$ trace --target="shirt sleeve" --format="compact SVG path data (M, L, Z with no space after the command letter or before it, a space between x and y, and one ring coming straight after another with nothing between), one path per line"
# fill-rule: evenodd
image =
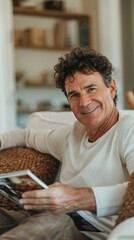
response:
M125 182L124 183L120 183L112 186L94 187L92 187L95 196L97 209L97 216L99 217L117 214L119 210L124 196L126 192L126 189L128 184L129 183ZM134 118L129 117L125 118L122 122L118 127L118 134L120 137L118 148L122 165L126 168L129 175L131 175L134 170Z
M2 149L18 146L25 146L30 148L30 147L43 153L47 153L51 154L57 158L58 160L62 160L62 154L63 156L61 145L62 142L62 145L66 144L67 135L70 128L69 126L64 126L66 127L58 127L60 128L49 130L51 129L45 130L41 130L23 129L19 129L14 131L10 131L2 134L0 136L0 150L4 150Z
M119 184L113 186L99 187L92 187L92 189L94 193L96 201L97 210L96 215L97 213L97 217L102 217L111 215L115 215L119 211L122 201L123 197L125 194L128 183L126 181L125 183Z
M26 140L25 142L26 136L26 132L28 131L24 130L16 130L14 131L9 131L2 134L0 134L0 150L1 150L12 147L19 146L26 146Z

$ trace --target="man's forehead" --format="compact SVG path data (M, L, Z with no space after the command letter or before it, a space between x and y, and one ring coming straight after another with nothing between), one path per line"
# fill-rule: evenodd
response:
M89 80L92 80L92 75L93 77L94 82L95 80L99 80L103 81L102 75L98 72L96 71L97 72L91 71L87 72L76 72L72 75L67 76L65 80L65 85L69 83L73 83L82 79L82 82L85 78L85 82L87 80L91 81Z

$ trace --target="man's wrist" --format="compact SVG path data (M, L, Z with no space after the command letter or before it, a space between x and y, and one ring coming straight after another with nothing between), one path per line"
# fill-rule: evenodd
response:
M96 213L96 202L94 194L92 189L90 188L80 188L79 190L78 199L77 199L79 202L79 210L88 210L92 212L92 213Z

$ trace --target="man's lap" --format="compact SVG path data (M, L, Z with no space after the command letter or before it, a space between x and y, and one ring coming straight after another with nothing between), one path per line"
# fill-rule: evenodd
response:
M51 240L55 239L56 240L73 240L71 239L85 240L88 238L87 237L81 234L77 229L74 224L72 220L68 215L64 214L60 214L42 213L31 216L26 212L24 211L4 211L7 214L3 214L3 209L0 209L0 224L1 226L3 220L6 227L6 223L11 224L9 229L12 229L8 231L7 231L1 235L0 234L0 238L1 240L12 239L20 239L18 240L25 239L36 239L40 240L44 239ZM9 219L6 219L6 215L8 217L9 215Z

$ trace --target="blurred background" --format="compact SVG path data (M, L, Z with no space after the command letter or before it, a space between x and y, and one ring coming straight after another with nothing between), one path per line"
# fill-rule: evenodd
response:
M118 102L118 109L129 109L125 97L126 90L134 90L134 82L133 78L134 72L134 53L133 49L134 33L133 29L134 23L134 0L40 0L5 0L0 2L0 86L0 109L1 117L0 132L17 128L25 128L29 114L36 111L66 111L70 110L68 103L63 93L55 87L55 83L53 79L53 68L59 57L72 48L78 46L89 46L99 51L107 56L112 63L115 70L113 77L117 80Z

